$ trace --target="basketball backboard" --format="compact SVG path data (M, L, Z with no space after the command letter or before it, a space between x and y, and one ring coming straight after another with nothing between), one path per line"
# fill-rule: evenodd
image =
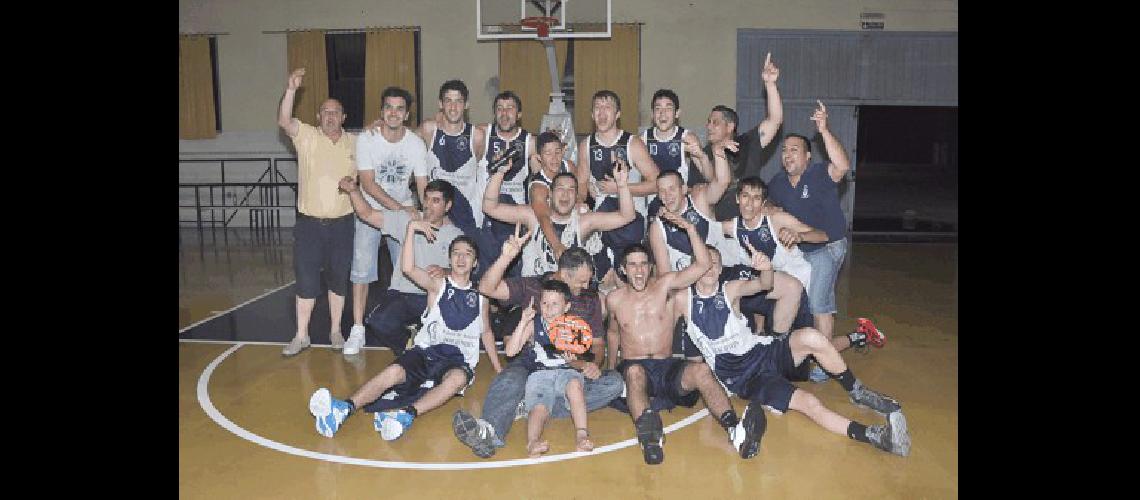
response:
M530 17L551 17L557 21L550 26L550 38L556 39L575 38L609 38L611 34L611 0L476 0L476 28L477 40L538 39L537 28L523 26L522 19Z

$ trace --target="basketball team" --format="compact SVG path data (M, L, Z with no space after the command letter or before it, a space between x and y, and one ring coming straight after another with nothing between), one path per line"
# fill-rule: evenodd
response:
M594 131L579 143L565 130L525 131L520 124L524 103L509 89L494 96L492 124L467 123L468 89L460 79L444 82L439 89L439 113L412 129L407 126L414 97L404 88L384 89L380 117L357 135L344 131L344 107L334 98L320 103L317 128L291 116L305 68L289 74L277 121L292 141L298 157L298 213L294 232L297 332L282 354L292 357L310 346L308 326L317 295L326 287L332 324L331 343L348 357L358 356L366 341L393 349L396 359L343 400L321 387L309 398L317 432L331 439L349 416L361 410L373 414L373 426L386 441L402 437L418 418L471 387L482 346L495 372L478 417L459 409L451 417L456 437L485 459L504 446L514 420L526 419L528 456L539 457L551 448L541 435L549 418L571 418L578 452L592 451L587 413L607 407L630 415L646 464L664 461L662 411L702 401L743 459L757 456L766 426L765 412L799 411L827 430L904 457L911 441L899 402L863 385L839 354L849 348L883 347L886 338L868 319L858 318L856 331L834 335L835 283L849 244L838 189L851 166L843 146L828 127L827 107L820 101L810 120L824 150L813 161L812 142L805 134L785 133L778 153L784 169L767 182L748 175L783 123L777 68L768 53L760 75L767 93L767 115L758 125L739 134L736 111L718 104L708 115L706 144L679 124L680 98L667 88L652 94L652 125L639 135L620 130L621 98L610 90L598 90L589 101ZM840 383L853 404L878 412L882 421L864 424L837 414L793 382L830 380ZM381 247L389 253L394 272L377 306L366 312L369 283L377 281ZM350 282L353 324L346 340L339 327ZM739 417L728 399L732 394L749 402Z

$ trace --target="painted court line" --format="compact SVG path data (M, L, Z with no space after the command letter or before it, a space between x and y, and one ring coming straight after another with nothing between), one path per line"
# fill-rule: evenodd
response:
M302 457L337 463L372 467L423 470L450 470L483 469L510 467L561 461L609 452L637 445L636 439L632 438L615 443L598 447L593 452L575 452L545 456L535 459L528 458L496 461L460 462L445 462L441 463L388 461L365 459L326 454L294 447L274 441L253 433L239 426L221 414L211 402L208 392L208 384L214 370L230 355L245 344L238 343L221 354L206 367L199 379L197 386L197 396L200 405L207 415L219 425L237 436L264 447L278 451ZM708 415L708 409L703 409L686 418L664 428L664 433L669 433L689 425ZM298 407L304 406L299 402Z
M264 293L247 301L237 305L229 309L210 316L179 330L180 334L203 323L221 316L260 299L266 296L288 287L294 284L295 280L282 286Z

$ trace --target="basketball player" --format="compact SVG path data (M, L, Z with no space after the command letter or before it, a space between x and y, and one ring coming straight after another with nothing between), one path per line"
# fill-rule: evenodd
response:
M587 160L579 160L577 178L588 183L594 200L593 207L596 211L612 212L618 209L617 188L613 178L613 169L619 159L634 168L630 172L630 189L638 215L632 222L620 228L602 233L602 240L607 249L612 267L616 258L627 246L644 241L647 209L645 197L656 192L655 180L658 174L658 169L640 138L617 127L621 106L619 95L609 90L600 90L592 96L592 116L595 132L581 142L579 151L587 155ZM616 281L604 284L605 289L616 285Z
M546 131L538 135L536 140L538 153L531 161L536 168L527 185L529 202L556 261L566 248L559 239L550 218L551 208L553 201L550 197L555 176L562 172L577 173L574 161L563 158L564 146L556 132ZM587 196L587 183L579 181L577 197L578 210L584 212L588 210L584 203Z
M701 147L699 139L690 131L679 125L678 121L681 114L679 98L675 92L669 89L659 89L653 95L651 101L652 123L641 135L641 139L645 142L648 152L661 172L676 171L680 173L687 186L691 187L708 182L712 175L707 155ZM648 214L656 213L650 207Z
M739 299L773 287L774 273L768 256L746 243L751 253L751 266L760 276L749 280L720 281L720 254L710 246L712 265L694 285L675 294L674 313L687 319L689 336L720 382L730 391L749 401L733 436L743 459L757 455L766 424L761 405L781 414L790 409L803 413L827 430L902 456L909 455L910 441L905 418L897 401L867 388L855 377L826 337L813 328L798 329L785 339L769 336L753 335L739 312ZM810 366L805 361L810 354L843 386L853 404L869 408L888 417L886 424L869 426L848 419L827 408L811 393L797 388L788 381Z
M614 170L615 181L618 186L620 212L594 212L580 213L576 208L577 181L572 173L560 173L554 177L553 194L550 198L552 226L559 241L566 247L577 246L585 248L594 258L596 277L604 277L605 269L599 269L599 263L608 264L609 260L604 252L600 232L624 226L634 219L635 214L628 184L629 170L621 160ZM484 210L489 216L506 222L525 225L530 238L522 253L522 276L537 276L557 269L557 261L545 237L534 212L530 207L501 204L492 196L503 177L503 172L499 171L492 175L482 202Z
M475 367L478 361L480 338L496 372L502 370L488 320L487 302L472 285L471 273L477 262L478 249L469 237L461 236L454 239L449 248L450 268L447 276L434 278L416 264L414 245L402 245L400 270L428 292L428 307L423 314L423 325L415 337L415 345L361 387L347 400L334 399L326 388L320 388L311 397L309 407L316 420L316 430L323 436L332 437L346 418L358 408L374 413L374 427L384 440L394 440L403 435L417 416L440 406L456 394L461 394L473 381ZM435 230L427 220L408 222L404 241L412 241L416 232L422 233L430 242L436 238Z
M625 379L628 408L647 464L660 464L664 458L663 448L664 434L660 415L649 407L649 398L654 396L667 398L677 404L690 407L695 404L698 394L703 397L710 412L729 432L737 426L738 421L724 390L714 377L708 365L672 357L672 343L675 319L673 312L672 292L690 286L708 270L710 263L708 250L694 225L676 214L663 210L660 216L685 231L694 249L695 261L681 271L667 271L658 276L652 276L653 266L647 249L639 243L626 249L621 262L621 268L628 282L628 286L618 288L605 298L610 322L609 334L619 336L609 340L611 368L617 358L616 348L620 346L622 361L615 366Z
M497 95L493 102L494 122L481 126L485 131L486 143L483 148L484 153L479 162L481 170L486 168L489 163L500 158L513 145L519 152L514 158L510 168L504 175L498 198L500 204L527 205L527 186L531 173L530 159L535 151L535 140L533 135L521 128L519 121L522 115L522 106L520 98L513 91L504 91ZM501 245L513 232L513 225L485 216L482 228L490 235L486 245L480 245L485 254L482 259L488 265L497 258ZM518 276L520 267L515 265L508 272L508 276Z

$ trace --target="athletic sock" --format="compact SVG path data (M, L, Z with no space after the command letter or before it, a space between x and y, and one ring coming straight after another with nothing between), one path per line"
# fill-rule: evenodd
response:
M727 409L718 419L719 422L724 428L729 429L735 427L739 422L738 417L733 409Z
M405 411L410 414L414 418L418 417L418 412L414 406L410 405L403 409Z
M853 390L857 380L849 368L848 367L845 371L839 374L831 374L832 377L836 379L841 384L845 391L849 392Z
M356 407L354 403L351 399L347 399L346 401L349 407L349 410L348 415L350 415L355 412L356 408Z
M847 433L848 437L857 441L868 443L870 443L870 439L866 435L867 426L854 421L851 421L847 429Z

